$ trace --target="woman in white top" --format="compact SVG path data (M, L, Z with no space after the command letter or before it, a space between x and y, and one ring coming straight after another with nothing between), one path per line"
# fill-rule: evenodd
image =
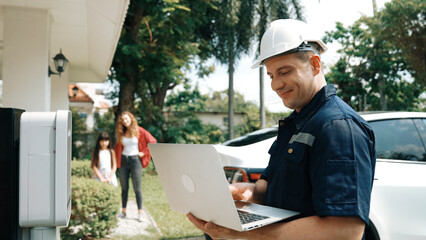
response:
M115 151L117 159L117 164L119 171L120 184L122 189L121 195L122 199L122 211L119 216L119 218L126 218L126 209L128 197L128 179L131 177L138 208L138 220L142 222L142 194L141 185L142 169L147 166L151 158L147 144L157 142L155 138L147 131L138 125L134 115L126 111L121 113L117 120L116 129L116 140Z
M117 179L115 174L117 169L116 158L114 150L111 148L110 137L107 132L101 132L98 137L93 153L92 152L91 166L94 174L93 174L92 178L100 181L109 183L115 186L118 186Z

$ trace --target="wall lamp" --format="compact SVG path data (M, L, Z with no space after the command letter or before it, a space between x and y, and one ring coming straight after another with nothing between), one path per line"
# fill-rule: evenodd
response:
M60 49L60 53L59 53L53 58L55 66L57 73L52 71L49 64L48 71L49 78L51 74L56 74L60 76L61 76L61 73L64 72L65 69L68 62L68 60L62 53L62 49Z

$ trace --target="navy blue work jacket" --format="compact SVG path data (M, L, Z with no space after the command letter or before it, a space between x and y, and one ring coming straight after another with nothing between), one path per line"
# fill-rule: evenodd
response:
M271 157L268 165L260 177L268 182L264 203L266 205L302 212L299 217L318 216L359 216L364 222L368 223L369 210L376 158L374 133L369 125L348 105L337 96L333 85L327 85L320 90L309 103L299 113L295 111L287 118L279 122L279 129L278 136L269 151Z

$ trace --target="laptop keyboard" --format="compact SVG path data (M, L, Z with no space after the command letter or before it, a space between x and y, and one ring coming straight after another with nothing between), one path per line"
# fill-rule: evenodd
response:
M242 211L238 211L239 217L242 224L244 224L260 220L264 219L269 218L269 217L256 214Z

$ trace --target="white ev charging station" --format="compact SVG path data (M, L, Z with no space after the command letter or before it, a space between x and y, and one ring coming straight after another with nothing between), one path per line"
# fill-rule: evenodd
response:
M59 227L68 226L71 213L71 136L72 129L71 116L71 112L67 110L60 110L56 112L23 112L21 116L20 127L20 147L19 154L20 158L19 197L19 223L22 228L29 228L28 234L24 234L22 239L35 240L47 240L60 238Z

